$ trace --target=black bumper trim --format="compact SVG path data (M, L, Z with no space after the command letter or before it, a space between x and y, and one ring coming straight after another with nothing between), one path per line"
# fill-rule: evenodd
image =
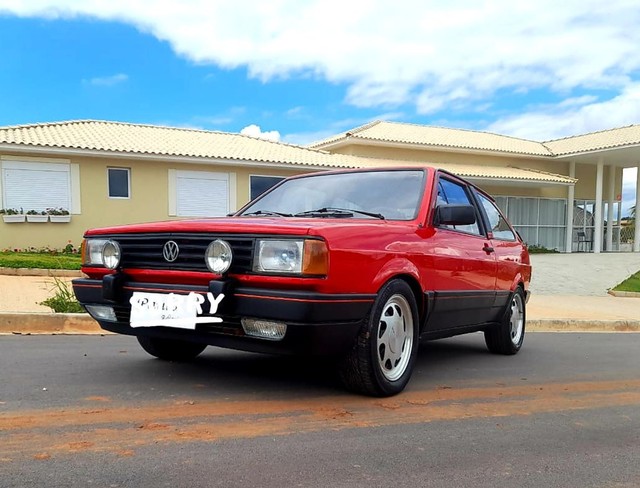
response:
M82 279L73 280L74 293L82 305L112 305L117 314L118 322L98 321L103 329L118 333L181 339L245 350L263 352L330 354L345 350L353 344L363 319L368 315L376 295L352 294L325 294L302 291L269 290L247 287L235 287L233 283L215 279L207 286L182 285L132 282L110 278L102 280ZM202 294L210 292L217 296L221 293L225 295L215 315L222 318L224 322L218 326L198 326L195 331L174 329L167 327L131 328L129 324L130 305L129 300L135 291L165 293L187 294L192 292ZM283 341L269 341L245 336L239 320L243 317L270 320L287 323L287 333ZM203 316L209 315L206 302L203 306Z

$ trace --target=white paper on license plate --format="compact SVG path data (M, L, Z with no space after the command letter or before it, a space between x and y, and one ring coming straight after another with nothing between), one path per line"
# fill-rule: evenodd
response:
M194 330L196 326L197 310L187 295L150 293L134 292L130 302L132 306L131 310L130 323L131 327L146 327L161 326Z

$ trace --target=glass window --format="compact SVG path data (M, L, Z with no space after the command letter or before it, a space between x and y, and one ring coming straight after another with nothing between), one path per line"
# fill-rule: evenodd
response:
M456 204L473 205L466 188L462 185L446 179L442 178L439 181L438 188L437 205L446 204ZM477 222L473 224L453 226L452 225L442 226L444 227L474 234L481 234Z
M552 199L540 199L539 204L539 224L544 225L555 226L560 225L565 226L566 220L566 201L559 199L556 200Z
M250 199L253 200L271 188L284 179L285 178L280 177L266 176L250 176Z
M539 198L514 197L509 199L508 218L513 225L538 225Z
M490 230L492 232L495 239L508 240L512 241L517 239L514 234L494 203L483 195L478 193L481 202L488 217Z
M130 198L130 169L126 168L108 168L108 192L109 198Z

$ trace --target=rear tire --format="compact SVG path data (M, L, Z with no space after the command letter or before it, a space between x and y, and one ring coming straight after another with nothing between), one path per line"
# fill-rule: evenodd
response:
M200 354L208 345L202 344L192 342L143 336L138 336L137 339L143 349L149 354L155 357L163 360L184 362L192 360Z
M402 280L396 279L387 283L380 291L369 315L364 322L353 349L342 359L339 369L340 376L347 389L367 395L381 397L395 395L403 390L411 377L417 354L419 317L415 298L409 285Z
M484 332L486 344L490 352L497 354L512 355L516 354L522 346L524 340L526 316L524 292L519 286L514 293L500 325L487 330Z

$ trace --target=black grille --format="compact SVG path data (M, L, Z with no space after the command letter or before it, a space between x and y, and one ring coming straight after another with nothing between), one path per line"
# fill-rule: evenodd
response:
M131 236L125 235L112 237L121 245L121 267L126 268L193 271L209 272L204 260L206 250L210 243L217 239L225 240L232 247L233 259L229 273L247 273L251 271L255 238L249 237L222 235L210 235L158 234L152 235L147 234ZM173 241L179 246L179 256L174 262L167 262L163 256L163 247L167 241Z

